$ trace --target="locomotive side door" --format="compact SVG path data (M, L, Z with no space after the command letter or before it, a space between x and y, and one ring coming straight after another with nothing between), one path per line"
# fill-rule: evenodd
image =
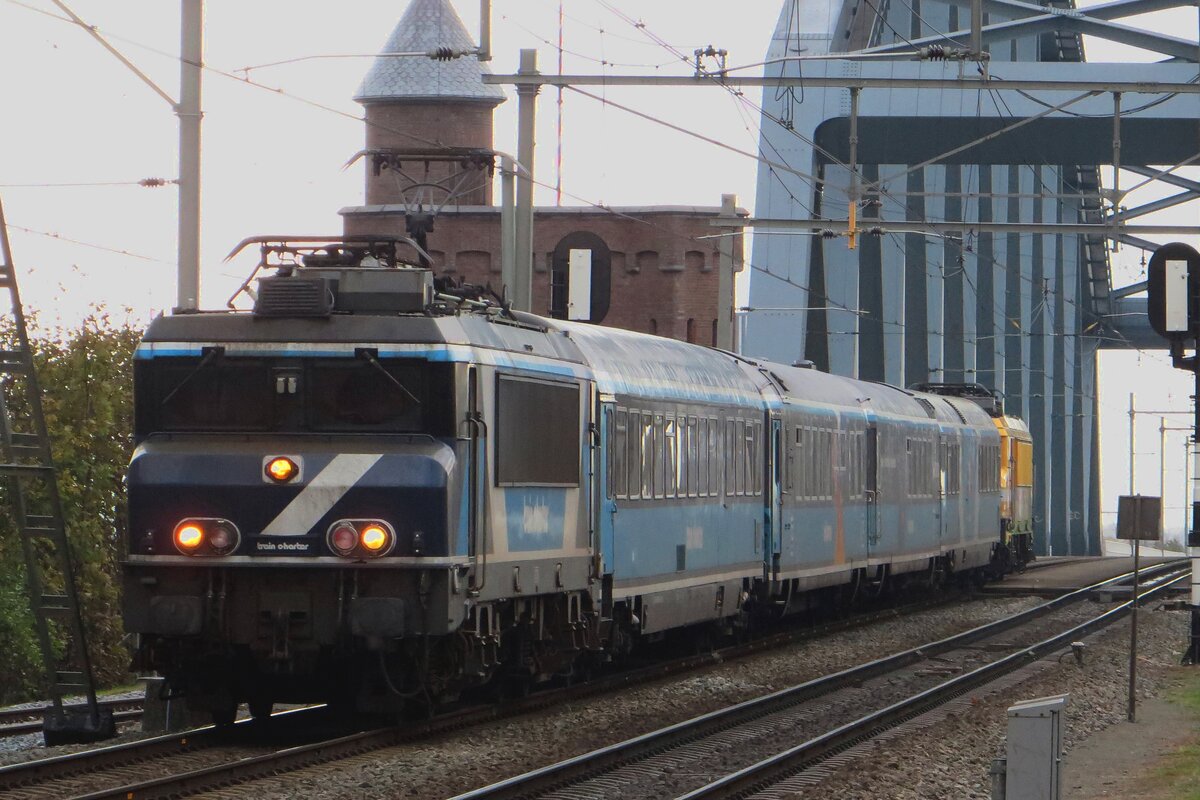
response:
M869 424L865 432L864 473L864 495L866 507L866 525L868 558L879 541L879 501L878 468L879 461L878 446L878 428L873 424Z

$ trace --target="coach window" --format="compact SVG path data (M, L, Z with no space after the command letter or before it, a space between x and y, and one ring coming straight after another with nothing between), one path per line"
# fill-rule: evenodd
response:
M653 417L651 413L643 412L641 416L642 420L641 452L642 464L642 488L641 495L643 499L652 499L654 486L653 480L655 465L655 446Z
M721 496L723 489L722 480L723 472L721 468L722 459L721 452L722 437L720 431L720 421L716 418L709 418L708 434L709 442L709 495L717 497Z
M709 489L708 479L709 475L708 464L708 418L699 418L697 422L697 453L698 457L697 494L702 497L707 496Z
M907 453L908 492L910 496L914 496L918 493L919 481L919 472L920 466L919 459L919 455L916 447L918 443L911 439L906 439Z
M699 419L695 417L689 417L689 486L689 496L694 497L700 496L700 463L703 452L699 439Z
M820 497L828 500L831 496L832 471L834 466L831 430L825 429L819 432L820 442L819 455L823 466L820 472Z
M624 498L628 495L627 440L627 413L625 409L619 408L615 410L610 438L610 495L620 498Z
M747 423L745 460L747 479L747 494L761 495L763 476L759 457L762 435L762 423L757 422Z
M497 389L496 474L497 486L578 486L580 481L580 392L577 384L500 375ZM537 416L527 413L531 408L539 409Z
M664 457L664 415L655 413L653 423L653 432L654 438L653 447L655 455L655 460L653 482L653 498L663 498L666 480L665 476L667 471Z
M733 446L730 452L730 457L733 462L733 494L740 495L746 494L746 425L745 420L733 420Z
M626 464L628 472L627 485L627 495L630 500L639 498L641 486L641 449L640 414L635 408L628 411Z
M664 497L671 498L676 497L678 485L678 458L679 452L676 419L668 414L664 419Z

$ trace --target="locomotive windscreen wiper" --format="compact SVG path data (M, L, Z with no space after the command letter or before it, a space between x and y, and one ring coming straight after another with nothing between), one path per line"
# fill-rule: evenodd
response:
M414 403L419 407L422 402L415 396L390 372L380 363L374 353L368 349L362 348L356 350L356 355L364 360L387 378L387 380L397 388Z
M212 347L210 348L205 348L202 358L195 368L184 377L161 401L159 406L165 406L200 372L219 357L224 355L225 347Z

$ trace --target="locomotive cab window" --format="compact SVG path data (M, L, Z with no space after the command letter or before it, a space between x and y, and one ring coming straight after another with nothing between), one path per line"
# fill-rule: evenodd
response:
M170 431L261 430L269 427L272 398L266 361L259 359L227 359L218 350L210 350L198 358L162 358L138 363L139 421L140 434L158 429Z
M498 377L496 442L497 484L501 486L537 485L544 486L578 486L580 482L580 392L577 384L546 381L502 375Z
M313 431L357 431L420 432L423 428L425 386L420 363L413 362L377 361L373 356L367 359L317 361L312 363L307 381L309 425Z
M247 432L256 431L345 433L426 433L438 436L454 435L452 366L414 359L340 358L259 358L225 355L219 350L209 350L199 357L161 357L135 363L136 435L141 438L156 432Z

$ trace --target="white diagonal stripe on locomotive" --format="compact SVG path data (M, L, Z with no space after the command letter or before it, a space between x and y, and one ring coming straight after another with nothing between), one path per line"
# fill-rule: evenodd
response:
M358 454L345 453L337 455L319 472L314 475L297 495L260 531L263 536L292 536L308 534L314 527L381 458L383 454Z

